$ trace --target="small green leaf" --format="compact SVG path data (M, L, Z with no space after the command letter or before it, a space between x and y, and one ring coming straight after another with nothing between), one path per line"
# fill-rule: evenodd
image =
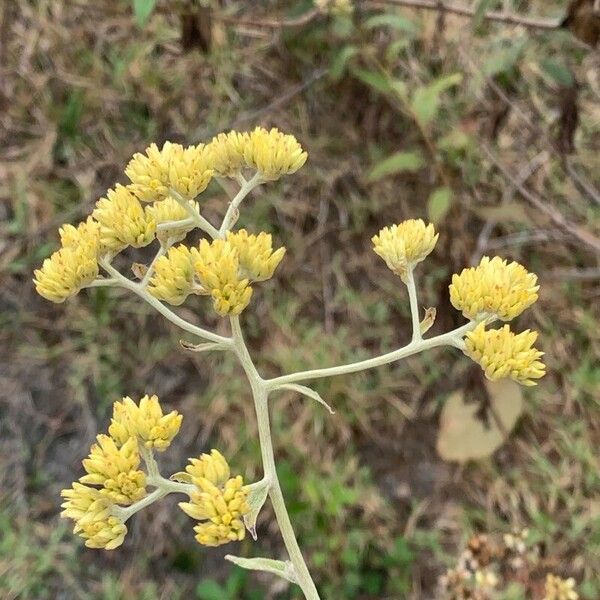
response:
M458 73L454 73L437 79L425 86L417 88L414 92L411 104L412 111L420 123L424 126L428 125L436 116L439 108L441 98L440 97L443 92L459 84L462 80L462 75Z
M376 181L386 176L402 172L413 172L417 171L424 166L424 160L421 154L417 151L408 151L406 152L399 152L392 155L374 165L368 175L368 181Z
M144 27L156 5L156 0L133 0L133 10L135 18L136 23L140 28Z
M355 46L347 45L337 52L330 65L329 72L330 77L335 81L340 80L346 71L349 61L358 53L358 49Z
M541 61L540 66L543 72L561 86L566 87L572 87L574 84L574 79L572 73L564 62L559 59L547 58Z
M252 570L267 572L277 575L295 584L297 581L293 566L289 561L283 561L259 557L257 558L244 558L226 554L225 559L242 568Z
M487 11L491 4L493 0L479 0L472 19L471 20L471 24L474 31L477 31L481 26L484 20Z
M388 27L408 33L415 34L419 31L415 23L399 15L389 14L380 14L382 15L377 15L370 18L365 22L365 28L372 29L378 27Z
M447 187L440 187L432 192L427 202L427 209L429 220L436 224L442 221L450 209L452 197L452 190Z
M526 43L525 39L515 41L509 46L502 47L491 55L485 62L483 66L484 73L488 76L494 76L503 73L508 73L513 69L519 60Z
M222 600L227 597L226 592L220 584L210 578L199 583L196 588L196 595L199 600Z
M358 68L353 68L352 72L355 77L365 84L379 92L384 93L389 93L390 89L390 84L388 78L379 73Z

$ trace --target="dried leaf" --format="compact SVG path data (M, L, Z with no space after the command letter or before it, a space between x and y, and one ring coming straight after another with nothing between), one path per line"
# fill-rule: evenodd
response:
M430 307L426 309L424 317L420 324L420 331L421 335L427 332L433 325L435 321L437 311L435 307Z
M195 352L204 352L208 351L219 350L223 348L223 345L217 342L209 342L198 344L193 344L185 340L180 340L180 344L183 349L188 351Z
M437 445L438 452L443 460L463 463L472 460L478 460L488 457L501 446L519 418L523 408L522 387L508 378L497 382L485 381L490 403L490 412L499 418L501 424L500 428L494 418L489 419L489 423L484 423L478 415L482 406L478 403L465 403L464 390L456 391L448 398L442 410Z

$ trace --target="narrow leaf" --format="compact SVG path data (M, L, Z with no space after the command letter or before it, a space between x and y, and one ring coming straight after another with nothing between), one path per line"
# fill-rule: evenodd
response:
M479 0L472 19L471 24L474 31L477 31L483 23L486 13L492 2L492 0Z
M547 58L541 61L540 66L544 73L561 86L566 87L572 87L574 84L573 74L561 59Z
M223 345L217 342L210 342L202 343L197 345L192 343L185 340L180 340L180 344L183 349L188 351L195 352L204 352L208 351L219 350L223 348Z
M365 22L365 28L372 29L378 27L388 27L405 32L410 34L414 34L418 33L418 28L416 24L409 20L399 15L389 14L380 14L382 15L377 15L370 18Z
M436 224L442 221L450 209L452 198L452 190L447 187L440 187L432 192L427 202L427 209L429 220Z
M138 25L141 29L145 25L156 5L156 0L133 0L133 10L137 26Z
M399 152L392 155L374 165L368 175L368 180L372 182L389 175L401 172L414 172L423 167L424 163L422 155L417 151L409 151L405 152Z
M276 389L286 389L297 392L310 398L318 402L324 406L331 414L335 414L335 412L319 394L315 391L305 386L296 384L283 384Z
M354 76L365 84L379 92L384 93L388 93L390 90L390 84L387 78L382 74L375 72L357 68L353 68L352 73Z
M349 45L344 47L337 53L333 59L329 69L330 77L335 81L340 80L346 71L349 61L360 51L355 46Z
M297 578L293 566L290 562L264 558L244 558L226 554L225 559L242 568L250 570L261 571L271 573L279 576L293 583L297 583Z
M269 480L264 479L259 482L247 486L249 489L247 500L250 510L243 518L246 527L255 541L257 540L256 527L256 523L258 515L267 498L270 486Z

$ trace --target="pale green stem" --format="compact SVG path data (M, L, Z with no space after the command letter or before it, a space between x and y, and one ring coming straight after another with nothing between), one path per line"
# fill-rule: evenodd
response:
M123 522L127 521L133 515L162 498L171 493L179 493L189 495L196 490L194 485L177 482L163 478L160 474L157 463L151 450L141 446L140 453L146 465L147 475L146 482L150 485L157 488L140 500L126 507L113 506L111 510L113 515L120 519Z
M239 206L249 192L262 183L258 171L251 179L247 181L240 175L240 189L236 195L231 201L225 215L221 226L216 237L224 238L227 231L232 227L236 220Z
M106 261L101 260L100 264L105 271L121 286L133 292L162 314L167 319L185 331L204 339L221 344L225 348L230 348L232 343L230 338L219 335L195 325L190 324L168 308L138 284L125 277L116 269Z
M169 190L169 195L173 198L186 210L190 217L197 226L214 238L219 237L219 233L217 229L200 214L200 212L195 209L190 200L183 197L176 191L172 189Z
M432 348L447 345L459 347L461 341L466 332L471 330L476 326L477 322L471 322L450 332L427 339L413 340L407 345L401 348L376 357L339 366L303 371L266 380L267 389L272 390L284 384L319 378L330 377L358 372L391 363Z
M251 358L244 341L238 317L231 317L234 348L249 381L253 395L258 426L259 437L264 471L264 477L270 481L269 495L280 531L294 570L297 581L307 600L319 600L319 595L304 559L296 538L287 510L277 474L271 435L268 404L268 391Z
M157 231L163 231L173 229L181 230L187 227L196 223L196 219L189 217L181 220L169 221L165 222L157 225Z
M416 286L415 281L413 268L408 268L405 282L408 290L412 322L412 342L422 340L422 336L420 330L420 320Z
M169 239L163 244L162 242L160 248L152 260L139 284L141 288L146 288L153 273L156 263L160 258L166 254L171 245L171 240Z
M86 288L107 287L111 287L119 285L119 283L116 279L112 278L100 278L95 280L84 286Z

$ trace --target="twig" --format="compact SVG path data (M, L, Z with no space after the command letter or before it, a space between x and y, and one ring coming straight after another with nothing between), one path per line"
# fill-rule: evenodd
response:
M322 13L317 9L313 9L297 17L289 19L264 19L266 20L239 18L213 13L212 17L216 20L230 23L236 25L250 26L270 28L276 28L274 29L299 27L308 24Z
M381 7L385 5L391 5L435 11L441 11L463 17L470 18L474 17L477 9L469 7L437 0L370 0L368 4L375 7ZM513 25L519 25L533 29L540 29L551 30L558 29L561 24L561 19L550 19L538 17L526 17L514 14L495 11L489 11L484 14L484 18L491 21L500 22Z
M546 130L540 127L515 103L493 79L485 75L475 60L459 45L458 51L463 60L470 66L471 70L484 80L488 87L493 92L510 107L513 112L525 123L530 131L537 137L544 141L548 146L548 148L554 152L555 146L553 141ZM565 174L571 178L575 186L581 193L586 195L599 205L600 203L600 194L589 181L587 181L573 169L568 157L566 161L558 161Z
M543 200L528 190L523 183L519 182L505 165L498 159L487 145L481 140L480 145L482 151L497 168L500 172L520 193L532 206L549 217L552 222L559 227L565 230L585 245L592 249L596 252L600 253L600 240L590 233L579 226L565 218L560 212Z

